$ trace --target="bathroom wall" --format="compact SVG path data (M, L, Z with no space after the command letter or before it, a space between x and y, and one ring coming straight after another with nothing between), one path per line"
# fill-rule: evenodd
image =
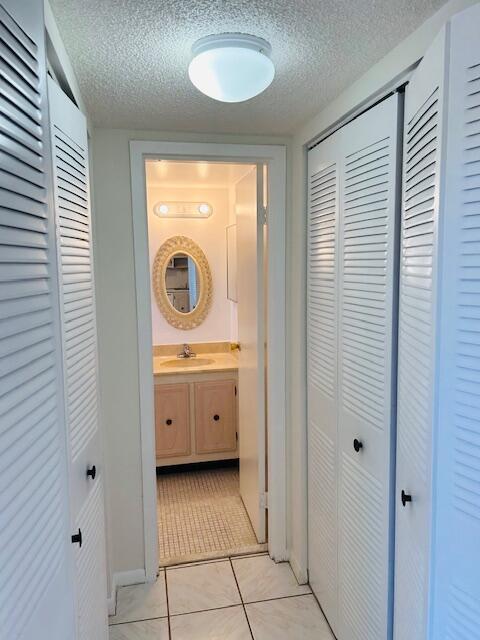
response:
M232 300L228 301L230 312L230 342L238 342L238 303ZM229 185L229 205L228 226L235 225L236 221L235 200L236 196L235 185ZM235 258L235 269L238 261Z
M181 330L169 325L156 305L152 288L152 331L153 345L208 342L231 341L231 305L227 299L226 238L226 227L229 223L230 205L229 188L216 188L149 186L147 191L148 224L150 263L150 274L158 248L169 238L178 235L184 235L196 242L205 254L211 269L213 285L213 301L208 315L200 326L189 330ZM207 202L212 205L213 213L209 218L160 218L153 213L153 206L159 201L190 201Z

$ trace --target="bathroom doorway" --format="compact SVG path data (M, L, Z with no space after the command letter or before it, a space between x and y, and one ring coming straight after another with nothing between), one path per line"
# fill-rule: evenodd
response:
M234 145L236 155L212 153L230 145L183 145L179 147L208 147L206 155L171 154L176 143L137 143L131 143L137 301L139 316L140 388L144 476L145 548L147 580L155 553L152 548L150 460L155 473L155 533L160 535L156 554L160 566L264 550L268 541L270 555L279 560L286 559L285 527L284 409L278 399L285 396L284 286L278 295L279 284L284 281L284 148L258 147L270 152L263 158ZM282 229L273 224L274 237L283 250L274 261L266 237L271 235L267 208L271 195ZM272 360L267 337L279 334L283 336ZM268 479L277 467L276 482L267 512ZM270 434L271 413L279 418L274 433ZM276 313L274 323L267 311L273 298ZM272 192L271 169L281 189ZM276 388L283 391L273 404L272 392ZM269 282L272 264L276 288ZM278 363L271 376L271 363ZM152 145L160 149L152 154Z
M254 552L265 551L267 539L264 495L266 490L266 455L265 382L267 374L264 352L265 339L266 231L263 165L177 160L155 158L145 160L151 300L157 490L157 511L160 566Z

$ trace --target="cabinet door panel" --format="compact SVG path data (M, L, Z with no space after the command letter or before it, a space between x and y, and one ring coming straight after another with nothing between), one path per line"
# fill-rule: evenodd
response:
M195 384L196 446L196 453L210 453L235 450L236 446L235 382L231 380L221 380L223 381L201 382Z
M190 454L189 396L189 389L188 384L168 384L155 386L155 422L156 444L156 454L157 458L164 457L186 455Z

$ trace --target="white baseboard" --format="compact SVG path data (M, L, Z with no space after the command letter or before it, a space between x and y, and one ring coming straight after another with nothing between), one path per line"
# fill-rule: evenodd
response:
M308 584L308 571L306 567L302 567L293 554L291 553L289 561L292 569L299 584Z
M107 599L108 616L115 615L116 609L116 604L117 590L119 587L128 586L136 584L142 584L146 582L146 576L144 568L135 570L114 573L112 577L111 595Z

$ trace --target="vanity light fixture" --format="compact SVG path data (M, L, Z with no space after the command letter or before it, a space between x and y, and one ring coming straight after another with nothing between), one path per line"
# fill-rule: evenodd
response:
M188 71L190 79L196 88L206 95L218 101L232 103L246 101L263 92L272 83L275 73L275 66L270 58L271 46L266 40L252 35L237 33L225 33L204 37L195 42L192 48L192 58Z
M202 203L198 206L198 210L200 214L209 215L211 212L211 208L209 204L207 203Z
M213 212L212 206L206 202L158 202L153 207L154 214L162 218L207 218L211 216Z

